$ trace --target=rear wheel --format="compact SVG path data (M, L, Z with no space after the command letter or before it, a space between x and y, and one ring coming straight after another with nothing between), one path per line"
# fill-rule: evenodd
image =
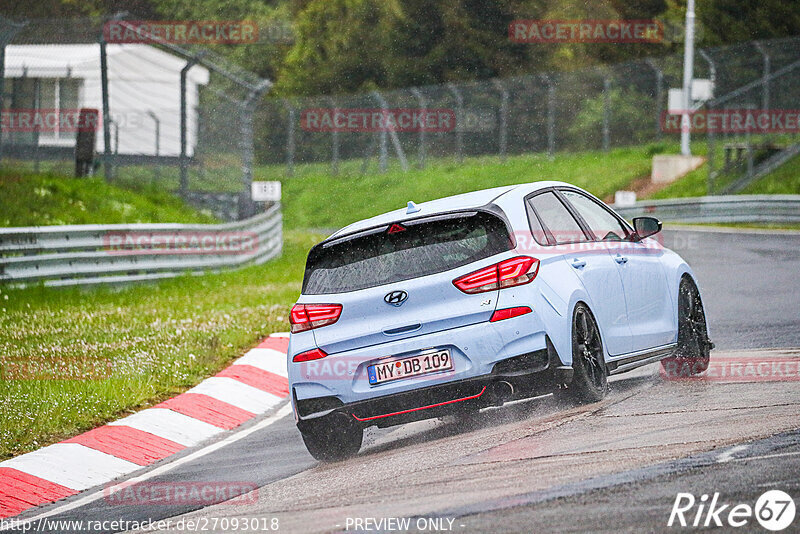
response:
M361 447L363 436L363 428L347 415L339 413L335 413L318 419L304 422L304 427L301 431L302 438L307 449L312 456L319 461L328 462L341 461L356 455Z
M678 308L678 345L673 356L662 361L663 370L669 378L687 377L701 374L709 367L711 345L709 341L705 314L699 292L693 281L685 276L681 281L679 289Z
M573 378L567 389L559 390L559 395L581 403L596 402L603 399L608 389L604 353L600 333L595 320L588 307L583 304L578 304L574 310L572 328Z

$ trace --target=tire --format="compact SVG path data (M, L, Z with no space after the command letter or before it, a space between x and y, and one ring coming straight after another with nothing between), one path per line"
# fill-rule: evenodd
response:
M698 375L707 370L709 365L711 344L708 335L706 319L699 291L693 281L688 277L684 277L681 281L679 288L678 305L678 345L673 356L662 360L662 369L667 378L685 378Z
M339 413L335 413L315 420L306 421L301 433L304 443L309 453L317 460L323 462L332 462L341 461L355 456L361 447L363 438L363 428L347 415Z
M586 305L579 303L574 310L572 326L573 379L567 388L557 390L557 397L564 398L579 403L590 403L602 400L608 391L607 374L601 337L595 319Z

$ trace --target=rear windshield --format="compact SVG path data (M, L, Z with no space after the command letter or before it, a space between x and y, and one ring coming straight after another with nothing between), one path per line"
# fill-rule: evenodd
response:
M397 282L446 271L512 249L513 244L505 223L497 216L483 212L471 212L443 218L435 217L386 226L349 239L324 243L313 248L307 262L302 293L309 295L347 292Z

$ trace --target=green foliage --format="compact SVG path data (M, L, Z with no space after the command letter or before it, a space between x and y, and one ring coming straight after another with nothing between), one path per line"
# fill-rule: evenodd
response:
M297 35L294 44L265 39L251 45L217 45L212 48L248 69L277 81L276 92L285 95L329 94L507 76L545 70L566 70L681 52L686 0L451 0L247 0L40 0L34 3L0 0L0 15L13 18L100 16L128 10L132 18L256 20L262 28L293 23ZM757 39L800 35L800 3L783 0L705 0L696 6L698 45L704 47ZM578 43L537 45L512 43L508 38L508 24L515 19L654 19L663 21L669 34L662 44L624 44Z

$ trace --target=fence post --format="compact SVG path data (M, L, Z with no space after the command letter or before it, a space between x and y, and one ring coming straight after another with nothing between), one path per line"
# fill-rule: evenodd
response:
M386 128L382 128L379 134L379 171L384 174L387 170L388 164L388 140ZM385 103L377 91L373 91L372 94L376 99L381 107L382 113L386 113Z
M454 95L457 107L456 116L456 151L458 163L463 163L463 125L462 123L464 119L463 108L463 98L461 94L454 83L448 83L447 87L453 95Z
M187 61L185 66L180 70L180 186L179 184L180 195L185 197L188 191L188 170L187 147L187 99L186 95L187 89L187 77L188 71L202 59L206 52L202 51Z
M287 176L293 176L294 172L295 139L295 127L296 115L294 107L285 98L282 102L288 113L287 135L286 148L286 156Z
M258 100L273 85L267 80L261 80L256 86L252 87L240 107L241 119L242 183L243 190L239 207L239 219L243 219L254 215L254 204L251 191L253 174L254 148L253 117Z
M766 49L761 42L757 41L753 43L762 56L763 60L762 83L762 109L765 110L769 109L770 103L770 92L769 87L771 64L771 59Z
M501 93L500 118L499 146L501 161L505 163L507 154L507 126L508 110L509 92L500 80L493 80L493 84Z
M334 127L332 130L332 175L338 175L339 167L339 143L338 130ZM328 97L327 100L329 101L332 111L335 116L338 110L335 101L333 97Z
M661 140L663 136L663 131L661 125L661 119L663 100L663 82L664 78L663 71L659 69L654 60L648 58L645 62L656 74L656 90L655 94L656 104L655 123L656 139Z
M117 158L119 151L119 125L117 121L113 119L114 135L114 147L113 151L115 164L112 168L112 177L116 179L118 175L118 165L115 163L119 160Z
M607 75L604 79L604 87L603 92L604 100L602 133L603 135L603 151L608 153L610 142L610 100L611 80Z
M104 147L103 157L104 175L106 181L110 181L112 177L111 146L110 115L108 75L108 66L106 44L104 36L101 33L100 42L101 87L102 99L103 143Z
M40 171L40 126L37 124L34 128L33 134L34 140L34 172L38 174ZM41 84L38 78L33 78L34 88L34 109L41 109Z
M387 122L382 129L381 144L381 172L386 172L387 155L385 151L387 150L387 136L390 136L403 172L408 172L408 164L397 133ZM378 91L373 91L371 95L379 102L385 119L388 115L389 105Z
M716 172L715 167L715 152L716 148L715 137L715 133L713 128L708 130L707 139L707 164L708 168L707 181L707 195L713 195L714 193ZM707 107L707 103L704 103L704 107Z
M0 16L0 25L2 25L2 29L0 29L0 111L4 109L5 83L5 57L6 45L10 43L18 32L21 29L27 24L27 20L21 23L14 23ZM0 121L0 161L2 158L2 121Z
M551 78L545 74L539 75L543 79L547 86L547 146L548 156L551 160L554 159L555 145L555 107L556 103L555 94L555 87Z
M419 160L418 165L420 169L425 168L426 146L425 128L421 127L418 133L419 142L418 153L418 158ZM421 113L425 108L427 103L420 91L416 88L411 88L410 91L418 101Z
M156 179L160 179L161 175L160 154L160 121L157 115L150 109L147 113L149 117L151 117L154 122L155 126L155 147L156 167L154 175Z

